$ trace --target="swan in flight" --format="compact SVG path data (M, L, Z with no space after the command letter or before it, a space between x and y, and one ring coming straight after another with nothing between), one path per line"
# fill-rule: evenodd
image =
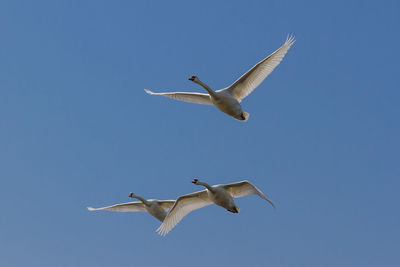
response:
M194 179L192 183L206 187L206 189L204 190L181 196L176 201L174 205L160 226L157 230L159 234L164 236L185 216L190 213L190 212L212 204L216 204L224 208L233 213L239 213L240 208L236 206L233 200L233 197L237 198L252 194L255 194L267 201L275 208L273 202L266 196L254 185L247 181L242 181L234 183L211 186L204 182L199 181L198 179Z
M209 86L204 83L196 76L192 76L188 79L203 87L207 92L207 94L190 92L177 92L155 93L147 89L143 89L150 95L159 95L187 102L208 105L214 105L223 112L238 120L247 121L249 117L249 113L243 111L241 107L240 102L256 88L280 63L289 49L294 44L295 40L293 36L288 36L288 37L283 45L269 56L259 62L232 84L228 87L216 91L212 90Z
M162 222L166 216L166 212L172 208L176 200L161 200L151 199L147 200L139 196L134 194L131 192L128 197L139 199L141 201L124 203L104 207L100 208L96 208L88 207L88 211L101 210L107 210L121 212L147 212Z

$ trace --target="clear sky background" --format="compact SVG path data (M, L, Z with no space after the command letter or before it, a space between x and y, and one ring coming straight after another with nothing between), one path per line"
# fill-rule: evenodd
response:
M0 266L205 266L399 266L400 215L399 210L400 166L399 85L399 1L347 1L1 1L0 6L0 205ZM155 233L160 222L144 213L88 212L86 206L97 207L130 201L127 194L131 191L146 198L169 199L201 189L189 182L195 177L212 184L227 183L248 179L266 193L277 205L276 211L256 196L236 199L241 212L234 215L216 206L207 207L187 215L164 239ZM185 103L145 94L143 87L158 91L180 90L204 92L201 87L187 80L190 75L196 75L215 90L229 85L257 62L281 46L290 32L294 34L297 41L277 68L241 105L251 116L247 123L238 122L213 107Z

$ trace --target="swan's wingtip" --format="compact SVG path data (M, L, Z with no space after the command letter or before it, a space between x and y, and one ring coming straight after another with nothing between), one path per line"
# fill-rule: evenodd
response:
M91 211L95 210L95 208L91 207L87 207L88 210Z
M153 94L153 92L145 88L144 87L144 91L149 94Z
M291 45L290 46L294 44L296 40L295 39L294 35L292 34L288 34L286 39L285 44Z
M265 200L272 206L275 211L276 209L276 207L273 201L267 197L265 197Z
M159 233L159 235L164 237L166 234L166 233L162 228L161 230L161 225L156 231L158 235Z

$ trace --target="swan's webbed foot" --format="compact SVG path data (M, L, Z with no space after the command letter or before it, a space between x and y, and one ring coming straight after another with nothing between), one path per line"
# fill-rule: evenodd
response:
M242 112L241 115L241 120L246 120L246 118Z
M235 116L237 117L233 117L236 119L244 122L248 120L250 115L249 113L245 112L241 112L240 115Z
M239 207L235 206L231 209L229 209L227 210L233 213L239 213L240 209Z

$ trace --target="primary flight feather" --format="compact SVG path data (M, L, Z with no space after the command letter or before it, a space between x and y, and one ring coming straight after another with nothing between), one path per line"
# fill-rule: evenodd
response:
M96 208L88 207L88 211L105 210L121 212L148 212L148 213L162 222L166 216L166 212L171 209L175 202L174 200L163 200L149 199L147 200L130 192L129 197L138 199L139 201L135 202L131 202L118 204L104 207L100 208Z

